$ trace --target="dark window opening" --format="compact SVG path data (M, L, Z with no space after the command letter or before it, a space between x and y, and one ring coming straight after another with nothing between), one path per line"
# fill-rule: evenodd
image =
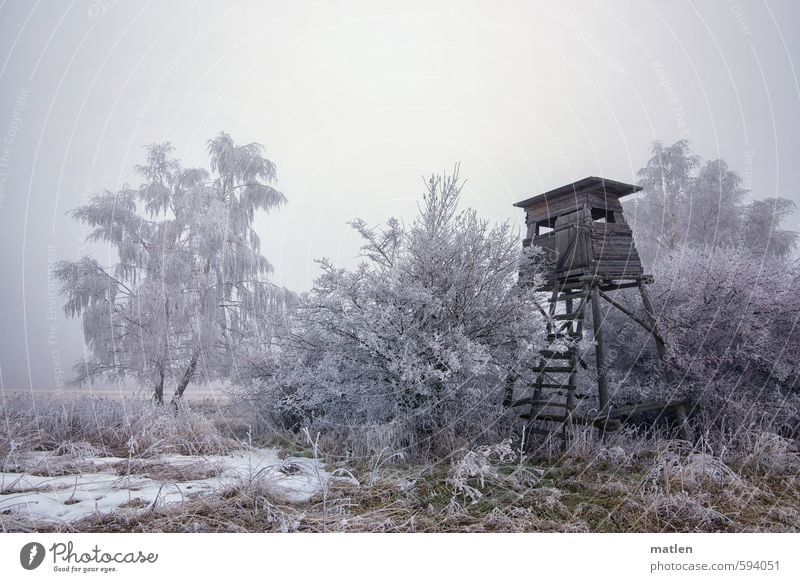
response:
M535 236L538 236L546 234L552 231L555 225L555 218L551 218L546 220L540 221L536 223L536 227Z
M614 211L607 211L606 209L598 208L592 208L591 211L592 221L600 223L614 223Z

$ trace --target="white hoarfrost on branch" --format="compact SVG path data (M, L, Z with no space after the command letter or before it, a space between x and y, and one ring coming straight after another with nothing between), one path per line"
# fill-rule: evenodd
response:
M284 195L269 185L276 180L275 165L264 157L263 147L256 143L237 147L229 135L222 133L207 142L211 170L184 168L172 156L172 147L167 143L147 146L147 161L135 169L144 181L139 188L96 194L85 204L71 212L72 217L93 229L87 240L109 244L118 262L108 269L91 257L57 263L55 273L62 283L66 314L81 318L89 357L75 366L79 383L102 376L118 379L132 377L153 387L155 401L162 403L167 382L174 385L173 402L179 401L190 382L235 376L236 351L251 343L267 344L289 294L266 281L273 267L259 251L260 241L252 226L257 211L267 211L285 202Z
M338 269L328 260L319 261L323 272L293 314L280 371L262 384L279 419L294 427L310 423L314 429L365 453L406 448L414 452L427 452L462 439L494 438L504 413L502 405L503 389L509 376L531 380L531 363L544 338L544 323L531 288L518 285L521 240L508 223L491 226L472 210L457 209L462 186L457 167L453 174L429 178L418 216L407 229L393 218L382 228L371 228L359 219L350 224L364 238L363 261L355 270Z

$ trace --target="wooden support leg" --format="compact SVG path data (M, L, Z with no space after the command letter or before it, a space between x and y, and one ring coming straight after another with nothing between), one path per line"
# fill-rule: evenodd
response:
M654 309L646 286L640 281L638 286L651 328L657 332L653 334L660 360L665 364L667 363L667 353L665 344L662 338L658 332Z
M577 352L573 352L569 360L572 371L569 375L566 402L564 430L563 446L565 452L569 449L572 443L573 429L573 412L576 407L576 400L575 396L577 375L578 357Z
M507 376L503 402L503 406L510 407L513 402L514 398L514 386L518 378L516 374L512 373Z
M600 295L594 288L591 292L591 305L594 337L596 344L596 353L598 393L600 408L600 412L604 415L608 413L609 396L607 373L606 347L605 346L602 328L603 319L600 304Z
M562 433L562 451L565 452L569 449L571 443L572 429L572 412L575 406L574 401L574 394L576 358L573 352L569 359L569 367L573 370L569 375L567 386L566 403ZM565 330L568 335L574 334L577 320L567 320L567 326ZM565 300L565 313L572 314L574 306L572 298Z

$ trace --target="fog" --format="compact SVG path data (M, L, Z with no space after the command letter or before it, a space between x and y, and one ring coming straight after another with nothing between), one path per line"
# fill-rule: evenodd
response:
M64 214L96 191L138 184L133 169L142 159L144 143L170 141L186 166L206 164L205 141L224 129L239 143L260 142L278 168L279 184L289 204L258 221L264 253L275 265L275 282L298 291L308 289L318 271L314 260L324 256L345 267L357 263L359 239L346 223L358 216L374 224L392 216L411 221L422 189L421 176L462 163L461 174L468 179L463 201L488 219L522 224L522 214L511 203L591 174L633 182L655 139L670 143L685 137L704 159L724 158L756 198L782 196L800 202L793 177L800 154L800 93L795 64L800 54L800 4L733 1L710 3L672 2L418 2L349 1L333 2L138 2L99 0L70 3L7 1L0 5L0 268L0 385L4 390L61 389L83 348L79 321L65 319L49 264L88 252L111 261L107 247L83 243L86 232Z

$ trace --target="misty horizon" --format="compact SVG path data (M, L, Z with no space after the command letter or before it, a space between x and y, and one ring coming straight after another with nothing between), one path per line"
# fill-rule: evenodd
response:
M239 2L223 8L208 2L154 6L135 3L86 1L67 6L7 2L0 6L0 83L0 267L7 277L0 294L0 385L5 390L61 390L76 360L84 355L80 321L65 317L57 283L48 275L51 264L89 253L110 264L114 257L105 245L84 243L86 231L66 215L95 193L139 184L133 168L144 159L143 145L170 141L185 166L205 166L206 140L225 130L239 143L260 142L277 168L277 185L288 203L256 218L263 253L275 266L272 282L296 291L307 291L320 272L315 260L328 256L339 267L355 266L361 242L347 222L360 218L375 226L392 216L410 222L424 188L421 176L449 170L459 161L466 181L461 203L493 222L509 221L523 232L523 215L512 203L590 175L634 183L656 139L668 145L685 138L704 160L724 159L741 176L750 200L780 196L800 203L792 178L800 150L800 93L794 62L800 53L800 41L788 28L800 20L800 5L745 2L699 5L676 3L654 5L502 2L489 8L477 2L410 3L398 8L381 2L295 3L289 6ZM800 215L794 214L785 228L800 230Z

